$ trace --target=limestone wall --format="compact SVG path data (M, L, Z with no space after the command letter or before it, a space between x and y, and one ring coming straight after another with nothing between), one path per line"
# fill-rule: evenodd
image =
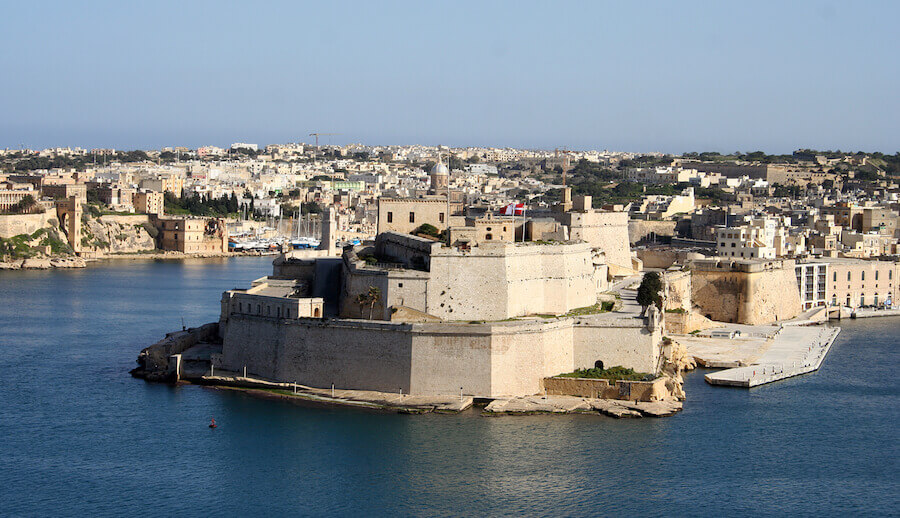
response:
M611 384L609 380L600 379L554 377L542 379L542 385L545 393L549 395L567 395L590 398L617 399L639 401L657 401L669 398L669 392L666 387L666 378L658 378L652 381L628 381L618 380Z
M564 314L572 309L593 305L596 301L596 293L593 264L589 246L580 243L555 245L492 245L475 247L469 252L462 253L444 248L433 255L431 261L431 276L428 287L426 312L448 320L498 320L530 314Z
M665 305L664 310L683 310L689 313L693 308L693 303L691 298L692 282L691 271L679 271L675 272L664 272L665 296Z
M222 325L224 330L222 365L226 370L239 371L246 365L249 374L270 379L326 388L333 383L338 387L355 389L422 394L458 394L461 386L465 394L488 397L534 394L540 392L542 378L594 364L596 358L642 371L654 372L659 354L659 334L642 332L640 327L616 327L627 323L584 324L578 319L543 320L486 324L427 323L407 324L364 322L356 320L291 320L232 314Z
M797 287L793 261L745 262L730 262L726 260L697 261L692 268L691 295L693 302L704 316L717 321L755 325L793 318L801 312L801 304Z
M628 237L628 214L623 212L588 211L590 212L575 212L562 214L564 221L570 228L570 239L586 241L591 247L604 251L608 263L622 267L631 268L631 252Z
M56 226L56 220L52 211L48 211L40 214L6 215L0 215L0 238L8 238L23 234L32 234L42 228Z
M568 371L559 371L553 375L572 371L576 369L593 368L597 360L602 361L604 366L622 366L631 368L639 372L655 373L658 369L660 359L659 344L661 340L660 330L651 332L643 324L643 319L630 318L612 320L603 315L591 318L580 318L574 328L573 337L573 368Z
M594 267L589 246L583 243L551 245L530 244L526 245L496 244L479 246L467 251L435 247L430 256L430 271L369 267L357 258L354 251L347 251L344 260L340 315L347 318L368 318L368 307L361 310L356 301L358 295L366 293L370 286L378 288L380 297L372 313L372 319L390 320L390 306L404 306L449 321L499 320L531 314L564 314L573 309L594 305L597 293Z
M103 215L98 218L102 223L116 223L120 225L128 225L135 226L133 225L151 224L149 216L145 214L123 215L110 214L108 215Z
M675 236L677 222L672 221L629 220L628 223L628 234L629 242L633 245L645 239L650 239L652 235L663 237L671 237Z

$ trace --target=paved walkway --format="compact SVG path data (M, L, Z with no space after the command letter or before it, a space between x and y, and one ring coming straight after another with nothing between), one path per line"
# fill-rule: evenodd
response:
M705 380L712 384L745 387L752 387L815 371L819 368L841 328L784 326L769 346L751 365L729 369L706 375Z

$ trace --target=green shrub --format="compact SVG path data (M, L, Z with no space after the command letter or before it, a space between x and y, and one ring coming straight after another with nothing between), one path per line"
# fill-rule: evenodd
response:
M558 377L580 378L605 379L612 381L618 380L635 381L649 381L655 378L653 374L637 372L630 368L626 368L621 366L616 366L606 369L599 369L595 368L587 369L579 369L571 373L560 374Z

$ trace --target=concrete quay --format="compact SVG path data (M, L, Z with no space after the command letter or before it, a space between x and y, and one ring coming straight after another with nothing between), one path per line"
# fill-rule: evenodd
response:
M821 365L835 339L840 332L840 328L832 328L797 326L784 326L765 351L750 365L733 368L706 375L705 379L709 384L742 387L749 388L816 371Z
M293 383L276 382L237 375L205 375L193 381L199 384L225 389L242 390L253 395L283 399L296 399L319 404L345 406L376 410L393 411L403 413L458 413L471 407L474 399L470 396L421 396L371 391L339 389L315 388Z

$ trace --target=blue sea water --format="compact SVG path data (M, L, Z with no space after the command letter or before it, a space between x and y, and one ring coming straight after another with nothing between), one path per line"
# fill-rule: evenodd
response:
M222 290L243 286L270 271L270 257L196 261L120 261L79 270L0 272L0 516L60 516L417 515L667 516L852 515L897 515L900 504L898 341L900 318L842 321L843 330L819 372L751 390L707 386L701 370L687 375L685 411L671 418L620 420L599 416L482 417L477 413L411 416L305 406L198 387L151 384L128 376L138 352L172 330L216 320ZM206 426L212 416L220 425L213 431Z

